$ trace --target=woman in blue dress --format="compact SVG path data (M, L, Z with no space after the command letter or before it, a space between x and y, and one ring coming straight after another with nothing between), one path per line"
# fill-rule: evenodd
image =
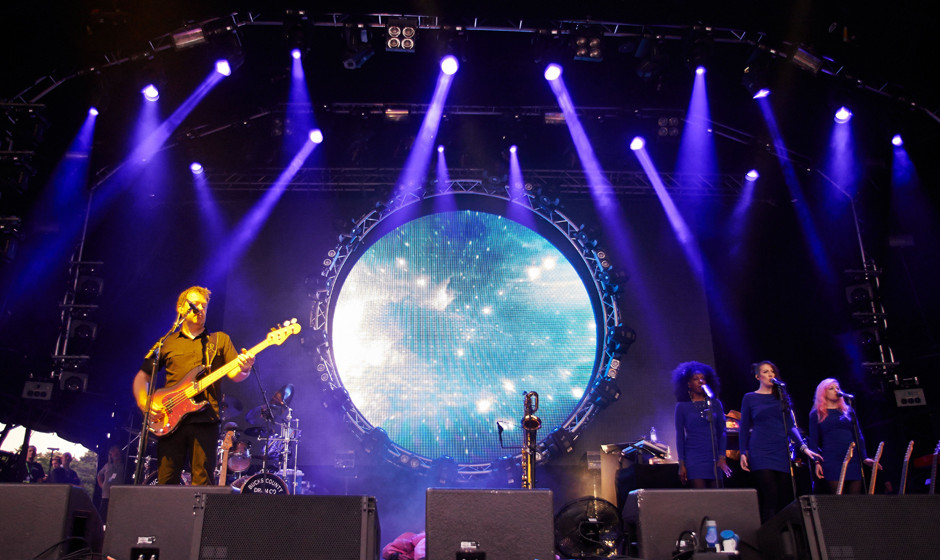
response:
M723 407L717 396L719 389L719 381L713 369L702 363L693 361L679 364L672 374L673 387L677 402L675 411L676 445L679 462L679 477L682 484L695 488L714 488L719 486L716 480L716 470L730 477L731 471L726 462L726 437ZM711 398L706 388L712 393Z
M872 464L873 460L867 458L864 439L860 431L856 442L854 412L841 395L841 389L837 379L826 378L817 386L813 409L809 415L809 446L821 454L824 459L823 463L816 463L815 470L817 477L826 483L829 493L836 494L843 461L851 442L855 442L857 446L850 461L847 465L843 490L843 494L863 494L861 463Z
M753 365L754 374L759 383L758 389L743 396L741 411L740 430L741 469L753 473L757 491L762 523L767 521L794 499L791 475L789 439L812 460L821 460L820 456L809 448L797 428L789 400L779 379L778 369L772 362L764 361Z

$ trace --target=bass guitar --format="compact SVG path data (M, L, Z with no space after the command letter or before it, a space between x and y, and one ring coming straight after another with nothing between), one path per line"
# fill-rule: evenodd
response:
M205 401L196 403L193 398L204 391L216 381L236 372L240 367L236 358L213 372L209 372L205 366L200 366L187 373L182 380L172 386L155 391L152 398L152 405L148 415L148 430L157 437L165 436L175 430L181 420L191 413L201 410L210 403ZM289 336L299 333L302 327L294 319L279 328L271 330L263 341L251 348L248 352L256 356L261 350L273 345L281 345Z
M877 475L878 473L880 460L882 456L884 445L883 441L879 443L874 459L872 467L872 471L870 484L868 493L871 495L874 495L875 491Z
M900 482L899 494L903 496L906 492L906 486L910 459L912 452L914 444L914 440L911 440L907 448L904 459L903 463L902 474Z
M841 495L843 491L844 482L847 470L848 465L853 455L854 450L855 446L855 442L850 442L850 443L843 461L840 473L840 475L836 491L836 495Z

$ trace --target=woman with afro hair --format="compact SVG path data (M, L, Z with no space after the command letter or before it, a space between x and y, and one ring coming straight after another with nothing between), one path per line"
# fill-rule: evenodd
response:
M679 462L679 477L681 483L697 489L721 487L719 471L727 477L732 473L726 462L726 442L725 419L722 405L717 397L719 390L719 379L712 368L700 362L691 361L679 364L672 373L672 383L677 402L675 411L676 445Z

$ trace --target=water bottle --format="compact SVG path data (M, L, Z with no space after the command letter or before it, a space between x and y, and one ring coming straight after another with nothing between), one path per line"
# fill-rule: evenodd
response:
M649 437L651 442L658 442L657 438L656 429L654 425L650 430Z
M716 521L709 519L705 520L705 531L706 551L716 551L720 550L719 545L719 534Z

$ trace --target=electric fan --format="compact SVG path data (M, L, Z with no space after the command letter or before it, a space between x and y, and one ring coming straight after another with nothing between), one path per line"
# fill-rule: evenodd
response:
M554 520L555 530L555 545L562 558L584 558L611 557L616 555L623 536L623 529L621 516L614 505L607 501L599 498L588 496L568 503L557 513Z

